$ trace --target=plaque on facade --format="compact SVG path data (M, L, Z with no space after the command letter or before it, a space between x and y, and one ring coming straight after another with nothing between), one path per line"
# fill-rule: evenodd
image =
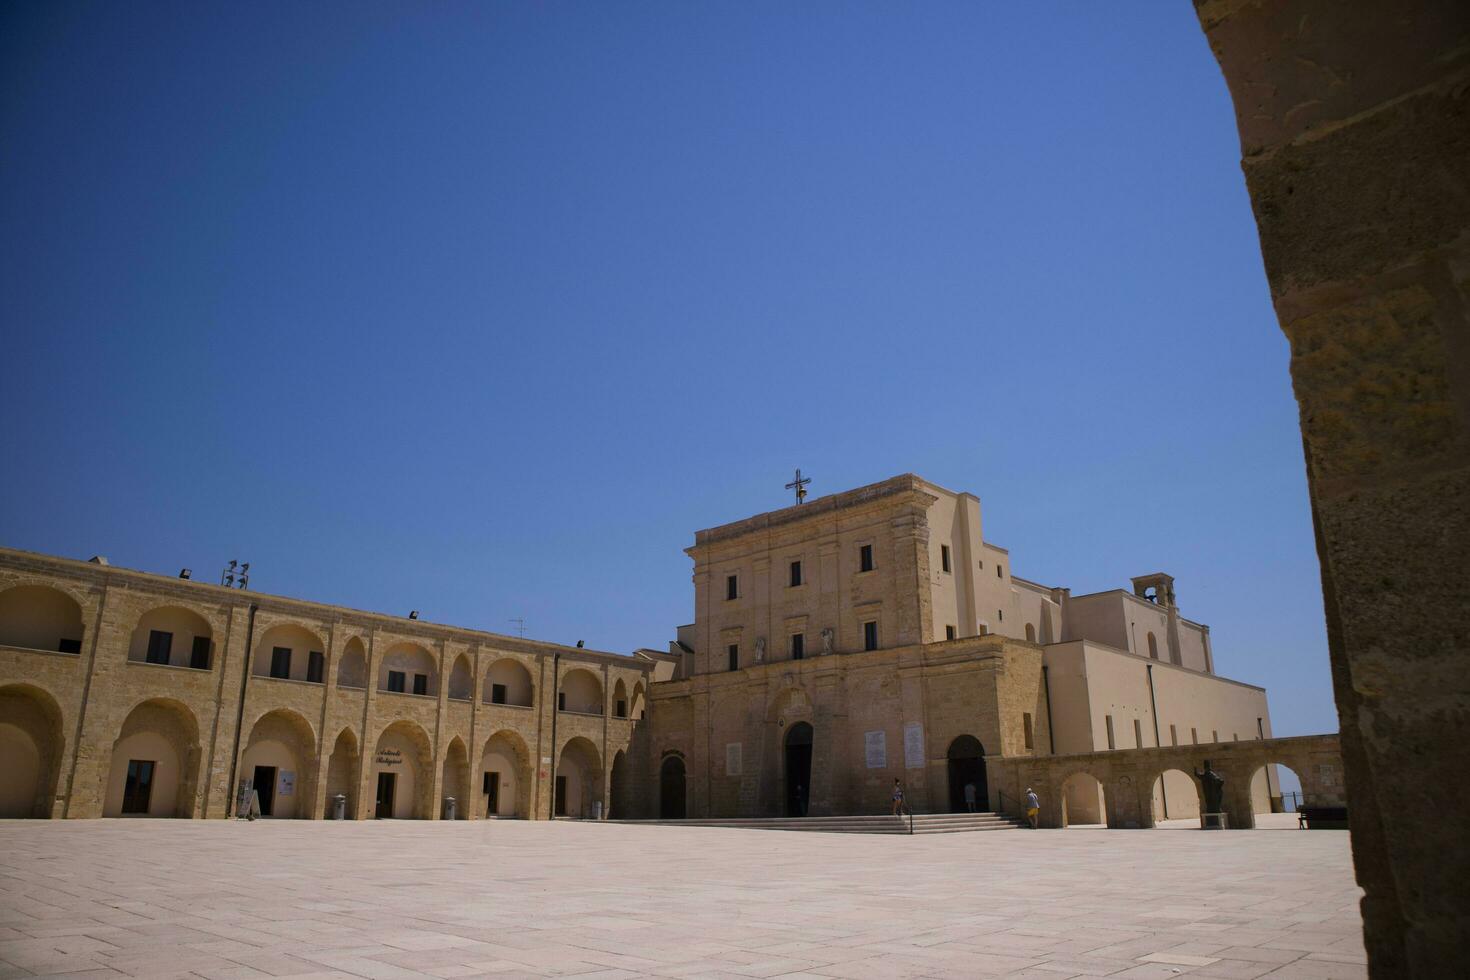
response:
M733 776L742 775L742 743L727 743L725 755L725 767L726 775Z
M375 761L376 765L388 767L396 766L402 764L402 754L400 749L389 747L379 750L375 757Z
M296 774L294 771L282 770L278 774L278 779L277 794L284 797L294 795L294 789L296 781Z
M887 767L886 754L886 735L884 731L880 730L865 733L865 743L866 765L868 769L883 769Z
M925 762L925 755L922 725L918 723L909 723L904 726L904 745L905 765L906 769L923 769Z

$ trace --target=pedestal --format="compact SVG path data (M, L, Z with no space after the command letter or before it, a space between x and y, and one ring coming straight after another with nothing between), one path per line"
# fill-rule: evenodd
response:
M1224 812L1218 812L1216 813L1202 813L1200 817L1201 825L1201 830L1221 830L1228 829L1228 814Z

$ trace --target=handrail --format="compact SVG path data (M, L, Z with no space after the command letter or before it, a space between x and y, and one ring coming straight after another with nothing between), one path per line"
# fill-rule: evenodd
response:
M998 790L998 793L1001 804L1001 808L1003 812L1006 810L1005 804L1008 797L1004 790ZM1019 804L1020 801L1010 797L1013 803Z

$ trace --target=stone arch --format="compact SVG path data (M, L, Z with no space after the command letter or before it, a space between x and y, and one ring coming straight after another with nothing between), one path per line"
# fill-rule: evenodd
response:
M345 644L337 669L337 684L338 688L366 689L368 674L366 648L360 637L353 637Z
M476 804L484 816L492 818L512 818L529 819L531 815L531 762L529 750L524 739L514 731L501 730L494 733L486 740L481 755L481 785Z
M277 623L265 631L257 642L252 659L252 674L257 677L273 677L273 667L283 667L284 679L306 681L312 669L313 653L317 654L324 666L326 645L317 633L300 623ZM288 651L279 658L275 653L277 649ZM317 681L325 679L323 674Z
M810 721L813 716L812 700L803 687L793 683L789 683L772 698L767 713L767 721L778 725L783 728L797 721Z
M620 677L615 683L613 695L613 713L616 718L629 718L627 688L624 680Z
M953 813L976 811L987 812L991 810L984 746L977 737L967 734L961 734L952 741L946 751L946 769L948 778L949 810ZM974 786L972 805L967 786Z
M558 697L558 709L563 711L587 714L602 714L604 702L602 682L592 671L580 667L567 670L562 676Z
M681 820L687 817L687 775L684 760L679 755L668 755L661 761L659 776L659 818L665 820Z
M183 606L159 606L149 610L140 617L132 633L127 658L130 662L148 662L199 669L210 669L214 659L213 629L208 621L198 612Z
M201 753L197 718L187 706L173 699L153 698L139 703L128 712L113 746L104 795L103 816L193 817L195 813Z
M239 768L240 778L251 779L259 801L262 816L283 819L311 817L315 799L317 756L316 736L312 725L296 711L280 708L263 712L252 725Z
M50 586L23 584L0 591L0 645L53 652L80 653L85 632L80 603L71 594Z
M610 819L628 819L636 815L632 813L632 793L630 769L626 751L620 750L615 753L611 767L608 815Z
M491 664L486 673L482 689L482 701L486 703L529 707L534 704L535 688L531 673L520 660L509 657L502 657Z
M474 686L473 674L468 656L462 653L456 657L448 679L448 697L453 700L468 701L473 700Z
M1085 825L1107 825L1107 801L1104 781L1088 770L1074 770L1060 782L1062 820L1060 825L1064 827L1074 824Z
M23 818L50 818L57 791L65 742L61 709L53 697L39 687L23 683L0 686L0 819Z
M1165 820L1198 819L1202 808L1202 797L1198 781L1192 772L1177 768L1170 768L1157 773L1152 782L1152 812L1154 823Z
M603 785L601 755L594 744L586 738L578 736L569 739L562 749L556 772L554 815L582 819L592 818L603 797Z
M443 798L455 798L455 818L461 820L469 819L470 793L470 780L468 752L463 741L458 735L451 739L446 749L443 764L441 785ZM472 679L466 676L467 682L472 686Z
M412 720L400 719L385 726L377 739L367 785L374 806L373 813L378 818L405 819L428 819L433 813L433 786L434 760L431 740L422 727Z
M646 693L644 684L641 680L634 685L631 696L629 717L635 720L643 719L646 709Z
M377 686L379 691L386 692L393 690L391 682L396 682L396 675L402 674L402 693L421 693L428 696L438 697L438 662L433 653L420 644L404 641L392 645L385 653L379 666Z
M343 727L335 740L328 764L324 817L333 816L335 797L339 795L346 797L345 816L352 820L356 814L356 801L360 760L359 741L351 727Z
M1280 814L1294 812L1299 806L1300 797L1286 798L1283 783L1302 788L1300 761L1293 759L1289 761L1272 756L1270 760L1254 767L1250 775L1249 792L1252 814L1256 817L1266 814ZM1265 826L1296 827L1289 821L1266 821ZM1262 822L1258 818L1254 822L1257 827L1262 826ZM1312 805L1312 801L1308 800L1305 805ZM1293 791L1300 793L1300 789Z

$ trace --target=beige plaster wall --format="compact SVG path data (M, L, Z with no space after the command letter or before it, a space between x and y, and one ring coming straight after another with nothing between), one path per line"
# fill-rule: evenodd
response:
M42 751L28 731L7 721L0 720L0 819L7 819L31 817L42 774Z
M158 732L144 731L127 736L118 742L113 752L102 815L109 817L121 816L129 760L151 761L155 762L148 814L155 817L173 817L178 807L178 792L181 776L181 757L171 740Z

